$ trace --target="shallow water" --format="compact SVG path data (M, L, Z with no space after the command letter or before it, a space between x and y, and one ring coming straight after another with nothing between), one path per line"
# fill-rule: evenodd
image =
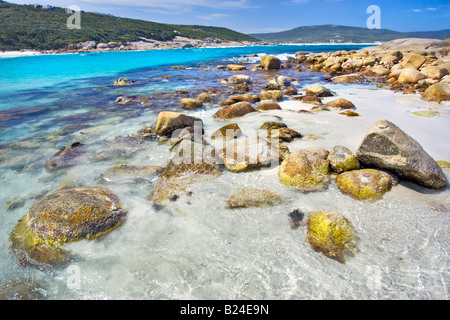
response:
M358 202L342 194L333 182L323 192L301 193L279 184L276 168L235 174L225 171L215 180L189 186L190 195L183 196L160 211L155 210L146 199L156 184L156 179L137 183L132 181L108 182L99 177L109 167L120 164L165 165L170 157L169 146L153 142L134 145L114 139L134 134L147 125L154 123L159 111L167 109L180 110L176 105L181 96L168 98L162 94L188 89L193 95L205 88L224 88L218 80L232 73L215 69L216 64L247 61L227 56L205 62L191 62L184 64L188 69L173 69L168 65L119 71L79 80L61 82L50 88L35 87L9 92L9 108L0 114L0 187L0 263L1 283L19 277L40 288L46 299L448 299L449 238L448 233L450 190L430 191L404 181L375 203ZM447 141L450 124L450 104L425 102L415 95L406 95L378 89L372 84L355 84L349 85L325 83L320 73L280 71L298 79L300 93L308 84L323 83L338 96L352 101L362 117L350 118L333 111L307 114L293 112L312 106L286 99L281 104L283 110L251 114L225 123L213 120L212 116L218 109L216 104L188 113L203 119L206 137L226 123L237 122L245 135L256 131L264 121L281 119L291 128L303 134L314 134L320 137L314 141L295 140L287 145L291 151L315 145L329 149L339 144L355 152L369 127L379 119L388 119L416 139L434 159L450 161L450 146ZM74 243L64 246L77 258L68 266L48 273L20 266L8 249L9 233L39 196L65 185L91 186L105 184L119 196L128 213L127 223L102 239ZM296 208L306 213L319 210L338 211L350 220L358 233L358 251L342 264L314 252L306 242L306 228L291 229L288 214ZM226 201L235 190L242 187L263 188L280 194L284 200L281 205L269 208L225 209ZM49 174L44 168L45 162L62 147L77 140L87 145L89 152L78 164L58 174ZM118 95L151 95L151 105L134 104L119 107L114 102ZM123 88L109 87L122 71L131 79L138 81L136 85ZM251 72L255 90L262 87L268 79L264 72ZM429 118L412 115L410 111L436 110L440 116ZM111 158L98 156L101 151L121 150ZM4 207L12 198L20 203L8 211Z

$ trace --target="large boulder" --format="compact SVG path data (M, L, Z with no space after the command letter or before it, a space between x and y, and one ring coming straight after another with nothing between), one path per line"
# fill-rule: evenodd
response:
M224 120L240 117L252 112L256 112L256 111L249 102L239 102L225 107L216 112L213 116L215 119Z
M275 205L281 203L282 199L278 194L265 190L257 189L243 188L236 191L227 201L227 208L233 209L234 208L260 207L266 207Z
M303 192L316 191L326 189L329 182L329 163L327 159L329 152L322 148L313 147L307 149L299 150L290 154L280 165L278 174L280 182L286 185L294 187Z
M307 221L307 236L306 240L314 251L323 253L324 255L341 263L345 262L344 254L356 252L356 233L351 223L348 219L338 212L329 211L327 212L314 212L309 214Z
M190 116L185 115L180 113L167 111L159 112L158 118L156 122L155 130L154 130L157 135L164 136L170 136L175 130L182 129L186 127L193 127L196 125L202 126L203 124L202 120L198 118Z
M326 97L333 96L332 92L323 86L319 85L313 85L306 88L306 94L309 95L313 95L317 97Z
M331 170L334 172L341 173L347 171L356 170L360 168L360 164L357 158L348 148L341 146L334 146L330 151L328 158Z
M386 192L390 191L393 186L397 184L396 179L391 174L375 169L360 169L362 170L357 170L345 172L337 176L335 182L339 189L344 193L357 200L362 200L373 201L381 199Z
M239 172L262 168L265 167L271 167L278 166L280 161L281 153L279 149L279 145L273 144L261 136L254 136L243 139L236 140L228 143L219 152L223 160L223 163L228 170L234 172Z
M202 107L203 105L202 101L196 99L188 98L184 98L180 100L180 106L185 109L192 110L197 109Z
M262 90L260 94L261 101L262 100L269 100L278 101L282 101L283 97L281 90Z
M390 171L403 178L414 182L431 189L443 189L447 184L447 180L442 170L436 162L422 147L418 142L404 132L394 124L386 120L380 120L373 125L366 134L356 154L359 160L368 167L384 169Z
M441 66L430 66L424 67L420 69L420 72L426 76L426 78L434 79L439 80L443 77L449 74L449 71L443 65Z
M408 54L402 59L401 64L404 68L408 68L417 70L426 62L426 58L422 55L417 54L413 53L409 53L411 54Z
M426 78L425 75L418 71L414 69L409 68L405 68L400 74L398 78L398 82L401 84L414 84L418 82L418 81Z
M281 60L278 58L274 56L270 55L266 55L261 58L261 63L263 66L265 70L276 69L280 69L281 67Z
M430 86L426 89L422 95L422 97L424 100L440 102L445 101L450 101L450 83L446 83L442 82L441 83L437 83Z

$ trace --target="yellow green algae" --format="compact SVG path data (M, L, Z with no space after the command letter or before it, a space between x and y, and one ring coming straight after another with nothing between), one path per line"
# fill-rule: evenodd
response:
M341 263L345 263L344 253L353 253L356 249L355 232L350 221L338 212L330 211L325 212L314 212L309 214L307 222L307 241L313 250L323 253L324 255Z

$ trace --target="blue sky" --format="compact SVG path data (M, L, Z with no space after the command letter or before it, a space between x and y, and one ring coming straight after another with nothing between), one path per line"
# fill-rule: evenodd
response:
M371 5L377 5L381 12L381 28L399 31L430 31L446 29L450 29L450 0L408 0L404 1L388 0L285 0L278 1L272 0L8 0L6 1L21 4L47 4L66 8L72 5L78 5L82 11L106 13L122 17L134 18L164 23L181 24L194 24L225 27L244 33L277 32L302 26L330 24L362 27L366 27L366 21L371 16L367 12L367 8Z

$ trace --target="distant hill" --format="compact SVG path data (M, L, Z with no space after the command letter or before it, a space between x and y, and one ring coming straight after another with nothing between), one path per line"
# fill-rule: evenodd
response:
M318 26L305 26L281 32L273 33L266 33L250 34L250 36L266 41L278 43L290 42L297 43L328 42L334 42L338 43L343 42L364 43L383 42L401 38L424 38L443 39L450 38L450 29L438 31L422 32L411 32L407 33L394 31L386 29L372 29L357 27L330 25L320 25Z
M143 38L161 41L171 40L177 36L187 37L193 39L216 38L220 40L239 41L258 41L255 38L226 28L192 25L182 25L164 24L140 20L130 19L95 13L81 12L81 29L68 30L67 21L70 16L65 9L49 6L27 5L19 5L5 2L0 0L0 50L7 51L26 49L46 50L64 48L69 44L87 41L93 41L106 43L111 42L117 42L138 41Z

